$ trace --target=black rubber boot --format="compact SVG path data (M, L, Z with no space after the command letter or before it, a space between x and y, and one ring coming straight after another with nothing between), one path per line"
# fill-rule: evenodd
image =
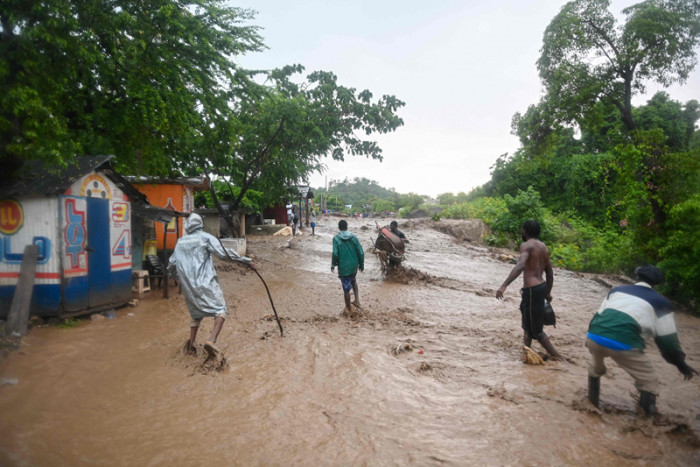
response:
M588 380L588 397L591 403L597 408L599 408L600 382L600 377L593 377L589 375Z
M656 399L656 395L652 393L645 391L640 391L640 399L639 404L643 409L647 417L653 417L656 413L656 404L655 406Z

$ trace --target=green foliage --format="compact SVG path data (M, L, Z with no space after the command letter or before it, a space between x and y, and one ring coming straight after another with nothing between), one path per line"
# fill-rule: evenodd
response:
M620 26L609 9L610 0L573 0L564 6L545 31L542 52L537 64L543 82L547 91L548 108L553 112L549 116L561 122L582 122L598 102L606 102L618 108L622 121L629 132L637 127L632 111L631 97L644 89L644 81L651 80L666 86L675 82L684 82L695 66L695 49L700 40L699 9L697 3L671 0L644 1L623 10L628 20Z
M697 194L700 183L700 163L697 153L670 153L664 143L666 139L662 129L633 132L634 139L631 144L617 146L615 152L616 162L613 166L617 175L617 182L613 188L617 201L609 210L611 220L618 221L628 229L641 254L649 261L654 262L659 260L659 249L663 246L669 229L674 229L673 222L669 223L669 212L670 208Z
M379 199L373 202L374 212L392 212L396 211L395 203L391 200Z
M547 223L545 220L545 210L540 198L540 194L530 186L526 191L519 190L516 196L505 195L504 200L506 207L506 211L503 215L499 217L493 225L494 229L502 233L511 235L516 238L520 236L521 229L523 222L529 219L537 220L540 224L542 229L541 239L547 239Z
M381 160L381 148L369 138L374 134L392 132L404 123L395 112L405 104L393 96L387 95L375 100L368 90L360 91L337 84L337 76L328 72L315 71L302 79L299 75L305 70L300 64L266 72L237 73L236 82L241 98L231 103L231 109L211 122L203 138L203 147L189 163L190 170L201 168L208 172L231 180L233 184L241 188L241 194L231 203L234 210L247 190L251 188L267 193L272 197L283 197L287 187L298 184L313 172L322 168L322 158L329 156L342 161L346 155L361 155Z
M223 0L204 0L193 3L186 0L86 1L49 0L45 1L6 1L0 5L1 42L0 46L0 155L4 166L16 166L19 159L44 159L60 165L77 155L116 154L117 166L141 173L168 175L190 154L192 141L205 126L207 113L217 114L227 107L229 84L236 67L232 58L247 51L257 51L263 48L257 27L242 24L252 18L252 12L228 6Z
M443 193L437 196L437 199L440 205L447 206L464 203L469 201L469 195L463 192L459 192L458 194L448 193Z
M58 324L57 327L60 328L66 329L76 327L80 325L81 324L81 320L77 318L65 318L62 323Z
M635 264L636 258L630 236L625 233L613 228L601 229L595 227L590 223L570 212L553 215L547 215L551 242L551 253L553 265L569 269L591 272L619 272L629 269Z
M550 251L551 260L553 265L573 270L581 270L583 267L583 262L582 253L577 245L568 243L554 243Z
M495 198L491 197L478 198L470 202L448 207L439 214L441 218L465 219L476 218L481 219L489 229L483 240L488 245L503 247L518 242L523 221L532 218L538 220L543 227L541 239L550 246L552 261L555 266L575 270L594 272L603 272L628 270L634 265L637 258L633 253L634 248L630 236L613 229L598 229L572 212L566 212L556 215L543 206L536 191L529 189L527 192L520 191L516 197Z
M700 104L694 99L683 105L662 92L655 94L645 105L633 108L631 98L644 90L645 80L665 84L685 81L696 64L696 47L700 40L700 7L697 2L650 0L629 7L623 12L628 18L619 26L609 9L609 0L574 0L567 3L546 29L538 68L547 93L544 99L513 117L512 130L522 145L513 155L501 155L492 168L492 179L480 189L482 194L503 199L507 209L492 222L486 241L499 245L515 238L522 220L528 217L538 219L543 226L542 239L549 244L555 265L581 271L629 273L638 264L660 262L669 280L665 290L674 297L696 304L700 280L696 208L700 191L700 133L694 129L700 116ZM469 204L444 210L443 217L470 217L473 213L474 198Z
M640 129L647 130L660 129L664 137L664 144L671 151L687 151L694 131L694 126L700 115L700 106L696 100L692 100L683 105L679 102L670 99L669 95L664 92L657 92L646 104L634 110L635 119Z
M474 211L470 203L464 203L457 205L452 205L444 209L440 214L442 218L457 219L468 219L478 217L474 215Z
M261 213L265 208L274 204L275 200L270 198L263 193L251 189L246 192L239 205L239 208L256 213ZM221 181L214 181L213 184L215 192L219 201L223 203L230 203L237 198L241 190L239 187L231 186ZM204 192L195 192L195 204L198 208L202 206L209 208L216 208L210 191Z
M443 210L440 215L444 218L461 219L469 219L474 218L481 219L488 227L492 224L506 213L506 203L502 198L482 197L469 202L464 203L451 206Z
M346 179L342 181L330 181L328 191L323 188L318 188L314 190L316 196L323 196L332 201L336 196L343 201L337 204L350 204L358 206L381 203L373 208L376 211L395 211L396 207L395 203L399 195L392 189L384 188L375 181L362 177L357 177L352 180Z
M409 212L413 211L417 209L422 205L424 201L424 197L415 193L409 193L407 194L399 194L395 199L395 204L397 208L402 209Z
M372 136L393 131L404 123L396 112L405 104L390 94L375 99L368 90L361 91L340 85L332 72L315 71L302 78L303 67L297 64L270 71L248 71L237 67L236 55L264 49L258 27L245 24L254 18L252 11L229 6L225 0L82 1L54 0L3 2L0 7L0 35L0 161L5 169L0 176L13 176L22 159L45 159L60 165L79 155L113 153L117 170L156 175L205 175L226 180L237 187L237 195L229 200L231 211L246 204L246 192L252 188L275 200L320 168L325 157L343 160L346 155L359 155L382 160L381 149Z
M336 197L343 200L343 204L352 204L352 212L395 212L399 211L404 215L416 210L424 203L425 197L414 193L402 194L396 192L392 189L381 187L377 182L364 178L346 179L341 182L332 182L327 192L321 188L313 191L317 197L321 196L328 200L329 209L334 209L330 206Z
M662 259L659 265L665 273L666 279L665 290L696 309L700 300L700 194L696 194L690 198L672 208L669 214L669 224L671 225L667 239L660 252Z

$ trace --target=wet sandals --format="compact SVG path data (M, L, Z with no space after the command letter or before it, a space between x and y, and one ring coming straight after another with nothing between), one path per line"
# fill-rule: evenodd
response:
M207 353L207 360L214 359L217 363L221 364L223 360L223 355L219 348L211 341L207 341L204 346L204 349Z
M190 346L190 341L188 338L183 345L181 349L181 354L184 356L189 356L187 355L195 356L197 355L197 351L195 346Z

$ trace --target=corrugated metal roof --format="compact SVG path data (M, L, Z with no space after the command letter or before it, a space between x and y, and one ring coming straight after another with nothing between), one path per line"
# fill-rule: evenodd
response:
M205 177L185 177L169 178L150 176L124 176L130 183L137 184L149 184L190 185L196 191L204 191L209 190L209 179Z
M65 168L47 167L43 160L25 160L21 171L23 175L20 179L5 181L0 188L0 198L19 196L36 195L53 196L62 193L76 180L86 174L98 169L107 163L114 156L108 155L90 156L76 158L74 163Z
M188 217L190 214L177 211L158 207L147 204L132 204L133 209L145 218L157 221L158 222L169 223L173 217Z
M33 160L26 160L21 170L25 174L22 178L4 183L0 188L0 198L37 195L42 196L55 196L63 193L74 181L87 174L99 170L125 193L132 202L132 208L146 218L162 222L169 222L174 217L186 217L188 214L177 211L151 206L147 197L133 186L125 177L114 171L109 161L113 158L112 154L102 156L88 156L76 158L74 163L63 169L47 168L43 161Z

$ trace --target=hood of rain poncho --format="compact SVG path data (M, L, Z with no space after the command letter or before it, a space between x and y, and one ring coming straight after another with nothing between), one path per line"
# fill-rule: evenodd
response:
M193 213L186 219L184 227L187 233L192 233L198 230L203 229L203 221L200 215Z
M337 235L340 239L345 240L349 240L355 235L349 231L345 230L347 231L339 231L339 233Z
M179 239L169 261L168 270L176 273L191 316L195 319L200 319L207 316L226 316L227 309L222 289L219 284L215 268L213 263L212 254L223 260L247 263L253 262L250 258L238 255L234 250L225 249L217 238L203 231L203 222L200 216L192 213L185 222L186 235Z

